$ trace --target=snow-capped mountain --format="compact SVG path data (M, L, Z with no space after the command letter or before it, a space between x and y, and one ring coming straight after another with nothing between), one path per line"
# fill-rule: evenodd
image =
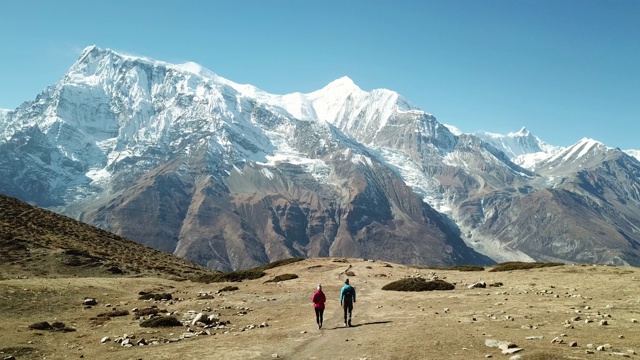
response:
M217 269L246 268L289 256L351 256L384 259L405 263L438 266L467 263L485 264L495 260L552 260L640 264L640 251L629 243L640 241L639 162L622 152L583 140L569 149L554 148L524 130L505 136L490 134L464 134L442 124L389 89L363 91L348 78L341 78L314 92L273 95L250 85L234 83L194 63L174 64L122 54L93 46L86 49L61 80L15 110L0 113L0 192L68 214L140 242ZM599 231L608 236L574 244L577 234L593 234ZM545 228L536 228L537 214L554 214ZM517 160L533 154L545 154L532 165ZM604 183L610 193L595 186ZM582 220L593 212L591 222Z

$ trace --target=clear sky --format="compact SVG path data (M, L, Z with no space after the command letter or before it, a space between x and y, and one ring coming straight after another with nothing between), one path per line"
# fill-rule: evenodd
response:
M620 149L640 149L640 1L632 0L417 0L413 1L343 0L224 0L107 0L0 0L0 108L15 108L60 79L86 46L93 45L174 63L193 61L235 82L252 84L270 93L311 92L342 76L348 76L364 90L387 88L398 92L410 102L435 116L440 122L454 125L464 132L482 130L504 134L517 131L524 126L544 141L557 146L568 146L586 136Z

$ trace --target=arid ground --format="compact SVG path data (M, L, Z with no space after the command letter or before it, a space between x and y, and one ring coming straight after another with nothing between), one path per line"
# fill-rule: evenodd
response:
M609 359L613 356L637 358L640 345L640 268L574 265L500 272L427 269L360 259L321 258L305 260L267 270L267 277L231 283L202 283L147 277L79 278L75 277L3 279L0 283L0 359L13 355L18 359L415 359L464 359L509 358L519 355L523 359ZM196 313L216 314L225 327L217 325L204 328L202 323L170 327L142 327L133 310L153 307L186 322ZM384 285L403 278L420 276L426 279L434 276L456 285L454 290L415 292L386 291L381 289ZM347 276L357 290L353 327L345 329L339 302L339 290ZM318 283L322 284L328 299L324 327L317 329L310 298ZM29 326L43 321L64 323L71 331L33 330ZM490 339L512 343L522 351L503 355L501 348L486 346ZM139 300L141 292L155 294L170 293L173 300ZM298 278L277 282L264 282L282 274L296 274ZM486 282L487 288L468 288L479 280ZM94 298L98 305L84 306L84 298ZM227 286L237 286L239 290L217 292ZM133 346L121 346L126 334ZM107 317L98 315L119 312L120 316Z

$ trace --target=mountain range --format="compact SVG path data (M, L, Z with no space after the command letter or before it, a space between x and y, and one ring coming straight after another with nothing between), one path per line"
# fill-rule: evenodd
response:
M548 145L524 129L507 135L485 133L465 134L419 109L390 89L362 90L345 76L314 92L277 95L223 78L194 63L172 64L91 46L86 48L60 81L16 109L0 111L0 193L47 208L213 269L225 270L250 268L287 257L358 257L429 266L489 263L512 260L640 265L640 164L637 151L612 148L588 138L566 148Z

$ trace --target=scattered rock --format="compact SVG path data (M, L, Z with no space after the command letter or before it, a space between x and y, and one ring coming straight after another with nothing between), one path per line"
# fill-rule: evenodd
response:
M110 341L111 340L109 336L107 336L103 337L100 341L100 343L105 343Z
M513 343L508 341L502 341L495 339L486 339L485 341L485 345L489 347L496 347L502 350L502 354L513 354L515 353L523 350Z
M89 306L97 305L97 300L93 298L85 298L82 305Z
M467 286L469 289L478 288L486 288L486 282L482 281L481 281L474 283Z

